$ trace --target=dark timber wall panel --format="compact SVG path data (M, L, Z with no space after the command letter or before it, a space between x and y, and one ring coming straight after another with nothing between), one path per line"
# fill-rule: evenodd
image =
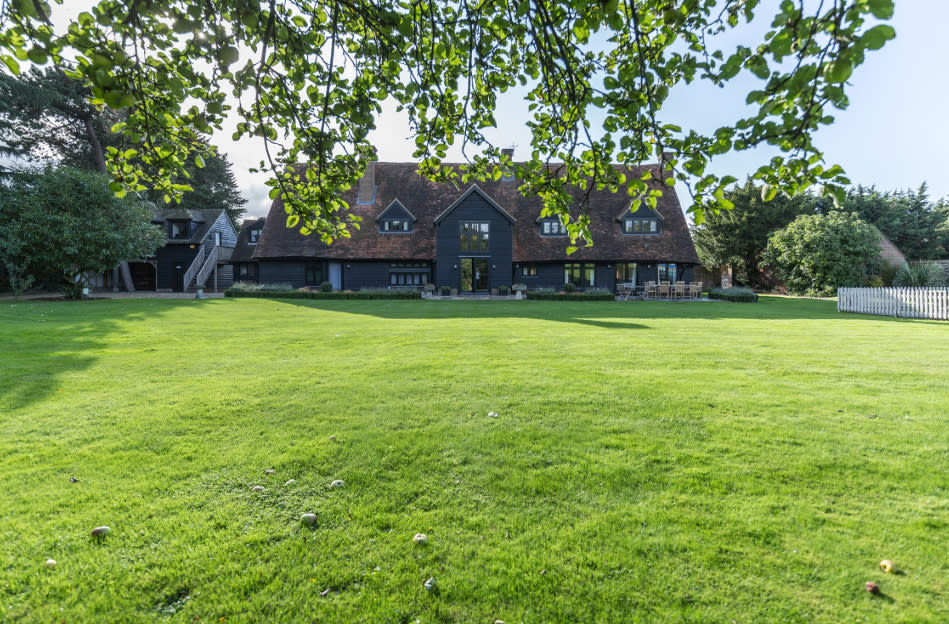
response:
M158 260L157 289L162 290L180 290L181 286L175 279L179 280L190 266L196 256L198 249L193 249L187 244L170 244L159 249L156 254Z
M504 285L509 285L511 277L513 238L513 224L502 214L479 194L475 192L471 194L436 226L436 265L435 282L437 286L447 285L453 288L460 288L460 275L459 258L464 257L487 257L492 267L489 271L489 289ZM489 250L474 252L460 250L460 225L464 222L490 223L489 242Z
M305 285L305 262L301 261L260 261L259 266L259 283L265 284L289 283L295 287L301 287Z

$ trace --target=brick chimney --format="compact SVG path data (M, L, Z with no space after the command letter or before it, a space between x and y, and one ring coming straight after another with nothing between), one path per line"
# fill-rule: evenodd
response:
M375 198L375 162L370 162L367 166L365 173L359 182L357 200L357 204L372 204Z

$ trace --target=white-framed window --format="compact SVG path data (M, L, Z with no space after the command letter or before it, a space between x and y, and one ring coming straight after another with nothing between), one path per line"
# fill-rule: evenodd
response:
M259 238L260 230L258 229L253 229L249 231L249 244L257 244Z
M387 219L382 221L381 226L381 232L408 232L412 230L412 222L408 219Z
M222 242L222 237L221 233L217 231L213 233L213 238L215 246L221 246Z
M542 230L543 235L552 236L564 236L568 233L566 227L558 218L553 220L544 220L542 223Z
M536 277L537 273L537 267L534 265L526 265L521 267L521 275L524 277Z
M623 221L623 234L654 234L658 233L658 221L655 219L640 219L628 218Z

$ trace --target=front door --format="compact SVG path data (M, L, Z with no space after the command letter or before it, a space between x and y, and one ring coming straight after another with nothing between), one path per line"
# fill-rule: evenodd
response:
M177 292L182 292L184 289L184 277L186 270L183 265L174 265L172 279L172 289Z
M488 290L489 284L489 258L460 258L460 291L465 292L483 291Z

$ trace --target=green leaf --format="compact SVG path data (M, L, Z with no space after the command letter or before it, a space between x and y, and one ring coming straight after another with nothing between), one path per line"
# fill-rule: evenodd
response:
M229 66L238 60L239 56L239 52L237 48L233 46L225 46L218 51L217 58L220 64L224 66Z
M3 62L10 70L14 75L19 75L20 73L19 65L16 60L16 59L8 55L2 55L0 58Z
M197 167L202 169L205 168L205 161L203 157L199 154L197 154L194 159L195 164Z
M894 4L892 0L869 0L868 5L870 11L873 16L879 19L891 19L894 13Z
M888 40L893 39L896 34L895 30L890 26L885 24L881 24L872 28L863 35L867 48L871 50L876 50L882 48Z
M300 221L300 215L292 214L287 216L286 225L287 229L292 229L298 225Z
M824 77L828 82L835 83L842 83L849 79L852 74L853 69L853 65L845 59L838 59L825 65L823 73Z

